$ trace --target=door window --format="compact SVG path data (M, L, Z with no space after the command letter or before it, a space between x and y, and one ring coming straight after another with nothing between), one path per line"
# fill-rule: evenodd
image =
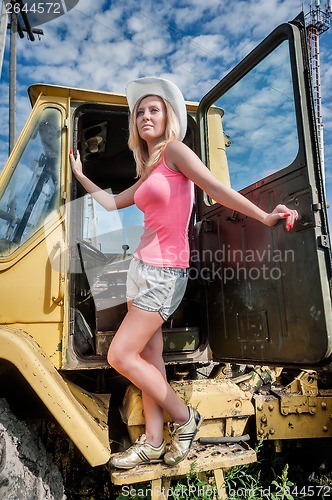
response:
M122 257L131 255L139 243L143 228L143 214L134 204L124 209L111 212L108 211L101 206L92 198L90 194L86 194L84 198L84 214L83 239L94 246L102 252L115 260Z
M9 255L35 234L42 226L47 216L59 205L60 193L61 129L61 114L59 110L54 108L45 108L36 123L19 159L9 179L0 192L0 256Z
M296 158L299 147L297 131L293 85L288 41L283 41L275 50L266 57L216 101L208 111L209 167L218 178L229 183L235 190L240 190L290 165ZM225 158L221 157L222 146L215 144L214 137L216 133L213 129L216 125L216 117L219 117L219 127L223 126ZM229 182L227 182L227 173L229 174ZM220 110L218 115L215 110Z

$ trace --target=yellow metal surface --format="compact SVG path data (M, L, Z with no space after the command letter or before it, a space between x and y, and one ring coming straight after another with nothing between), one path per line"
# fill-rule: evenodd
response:
M71 100L89 102L98 102L109 103L119 105L127 105L127 101L125 96L108 92L76 88L65 87L53 85L41 84L34 84L29 87L28 92L32 106L34 106L37 100L40 96L49 100L50 96L56 99L70 98Z
M33 106L39 98L45 98L51 96L55 99L69 99L75 101L102 103L127 106L127 100L125 95L102 91L98 91L86 89L65 87L52 85L38 84L32 84L28 90L31 103ZM187 111L193 115L196 111L199 103L187 101L186 103Z
M214 176L224 184L230 186L230 179L226 151L226 143L223 131L222 120L223 114L223 110L212 106L209 110L207 117L208 121L208 130L209 152L209 165L208 165Z
M229 380L223 380L206 379L202 380L192 380L177 382L170 382L173 388L185 403L197 409L204 417L204 421L196 438L203 437L219 437L227 435L238 436L244 434L244 429L250 415L254 415L254 408L251 400L251 396L241 390ZM144 417L141 397L141 393L135 386L130 385L127 390L124 398L122 410L122 417L127 426L130 437L134 441L138 436L144 432ZM170 438L166 428L164 434L166 441ZM171 421L170 417L166 413L165 418L165 422Z
M29 248L20 249L13 256L13 263L8 257L6 262L0 263L1 286L0 291L0 324L12 324L22 328L34 337L40 346L57 368L61 367L61 346L63 322L63 308L56 304L53 298L59 295L59 271L56 266L52 265L52 245L63 237L60 223L48 234L41 234L34 240L29 242Z
M292 395L288 394L280 399L274 396L269 396L255 395L256 409L256 426L258 439L270 439L272 440L332 437L332 396L330 395L313 397L303 396L296 394Z
M93 466L101 465L108 462L111 453L109 444L107 419L108 413L107 398L85 392L71 383L66 383L37 343L24 331L11 327L1 327L0 332L1 358L7 360L16 366L26 380L86 459Z
M292 382L285 387L285 392L292 393L296 393L309 395L314 396L318 395L318 377L316 372L311 370L303 370Z

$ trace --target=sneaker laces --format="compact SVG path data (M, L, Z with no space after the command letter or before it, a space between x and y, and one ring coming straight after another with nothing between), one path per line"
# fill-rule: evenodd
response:
M138 445L145 444L146 444L146 436L147 435L143 434L142 435L138 437L135 441L135 445L138 444Z
M178 439L176 435L176 432L177 430L180 426L180 424L173 422L168 422L168 427L171 439L170 443L167 446L167 451L170 452L176 452L178 448ZM173 439L174 435L176 437Z
M172 436L176 433L177 429L180 427L180 424L173 422L168 422L168 426L169 432L171 435Z
M163 443L163 440L162 442L157 448L156 446L149 444L151 443L147 443L147 439L146 434L143 434L137 438L134 444L131 449L135 450L142 445L147 445L157 450L159 448L160 448Z
M146 436L147 435L143 434L142 435L138 437L135 441L135 442L129 449L133 450L131 451L136 451L136 449L140 447L142 445L146 444ZM128 451L127 449L126 451Z

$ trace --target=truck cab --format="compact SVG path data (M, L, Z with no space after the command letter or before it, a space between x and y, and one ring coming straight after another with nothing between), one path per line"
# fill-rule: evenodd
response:
M256 367L270 367L270 374L285 367L297 374L307 370L324 371L325 390L331 388L329 370L332 344L331 279L332 263L323 175L320 164L303 20L302 16L278 27L198 103L187 102L188 126L185 143L197 153L215 176L269 212L280 202L297 210L301 217L288 232L283 223L270 228L218 204L197 187L189 234L191 257L187 291L180 307L163 326L164 354L169 378L190 387L197 380L203 414L205 409L202 388L214 380L206 393L217 394L204 431L205 435L236 435L244 432L245 424L236 428L235 417L254 416L264 402L235 394L234 399L250 404L245 413L223 412L223 402L214 385L221 374L235 385ZM110 213L101 208L73 177L69 162L69 149L79 150L86 175L101 188L117 194L135 182L135 163L128 146L128 106L124 95L40 84L28 88L32 111L3 172L0 181L0 379L1 393L10 400L14 399L11 387L15 380L23 381L38 397L42 405L92 466L104 465L117 446L113 440L124 420L132 440L137 431L130 429L131 404L138 394L107 364L106 351L126 312L125 284L128 265L142 232L143 216L136 205ZM256 424L257 437L282 440L282 436L258 418ZM332 437L332 425L328 417L323 426L311 431L313 437ZM125 396L126 419L119 419L118 408ZM300 430L290 435L288 430L287 439L303 437ZM332 401L329 397L327 410L326 415L332 413ZM219 424L228 417L232 419L232 424Z

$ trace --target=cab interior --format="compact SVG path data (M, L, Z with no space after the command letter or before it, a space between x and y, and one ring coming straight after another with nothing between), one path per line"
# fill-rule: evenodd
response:
M71 221L72 259L71 265L75 272L71 273L71 337L73 341L72 347L77 357L85 360L89 359L106 361L108 347L127 311L126 298L126 276L132 254L138 244L143 225L143 214L135 205L115 212L108 212L97 204L78 182L74 180L72 198L74 202ZM128 147L128 109L118 106L105 106L97 104L87 104L77 109L74 121L74 151L79 150L85 174L102 189L109 190L115 195L132 185L136 180L135 164L132 153ZM201 290L196 273L189 272L189 280L185 296L178 309L163 326L165 360L170 362L202 360L206 358L206 340L202 337ZM188 115L188 130L184 141L195 150L195 121ZM194 206L189 233L190 245L196 245L194 228L196 215Z

